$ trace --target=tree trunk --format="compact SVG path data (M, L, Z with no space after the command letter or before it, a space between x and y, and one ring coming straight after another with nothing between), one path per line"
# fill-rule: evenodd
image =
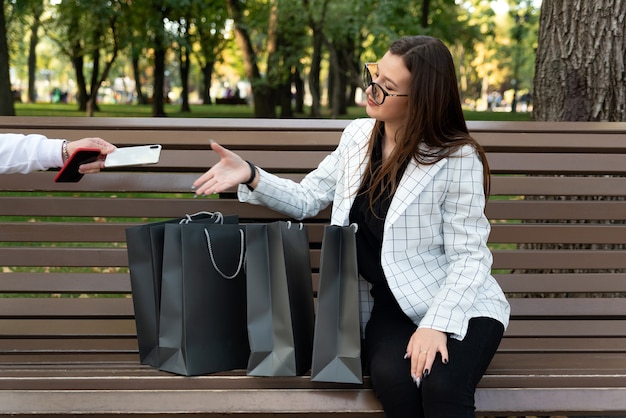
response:
M212 104L212 99L210 95L210 91L213 71L215 62L209 60L206 65L202 67L203 83L204 88L203 89L202 96L203 100L203 104L208 105Z
M28 99L29 103L35 103L37 99L37 94L35 86L36 74L37 69L36 62L37 55L36 54L36 48L39 41L38 32L40 27L40 23L39 16L35 16L34 24L31 27L31 34L29 44L28 67Z
M626 24L626 0L551 0L542 2L534 90L534 119L542 121L626 121Z
M293 82L295 89L295 96L294 100L295 112L300 114L304 113L304 95L305 97L304 81L301 76L299 68L294 68L292 72Z
M93 117L95 112L100 110L98 106L97 101L98 92L100 84L99 79L100 59L101 55L100 54L99 49L96 48L92 54L92 61L93 65L92 69L90 85L90 89L87 98L87 105L86 112L88 117Z
M181 47L180 56L180 64L181 80L182 88L181 97L182 101L181 108L181 112L191 112L189 101L189 85L190 61L189 50L185 47Z
M164 47L158 45L155 47L154 70L154 84L153 91L154 89L152 108L152 117L162 117L166 116L164 108L164 93L165 71L165 58L166 52Z
M313 51L311 59L311 64L309 76L309 88L311 96L311 101L310 116L314 118L321 118L321 93L320 78L322 54L322 50L324 39L322 32L319 28L313 28Z
M133 75L135 80L135 88L137 96L137 104L142 105L148 103L143 93L142 84L142 79L139 64L139 57L133 55L132 60Z
M626 0L551 0L542 2L534 90L534 119L538 121L626 121L626 29L624 23L626 16ZM526 244L521 247L532 249L556 249L593 248L601 250L623 250L626 245L598 244L579 245L549 244ZM608 196L564 196L556 199L569 200L624 200L623 198ZM545 199L540 196L525 196L526 200ZM559 270L550 273L567 273L571 271ZM593 270L597 273L611 270ZM535 221L539 223L548 223L552 221ZM623 221L614 221L611 223L626 223ZM581 223L574 220L566 223ZM582 294L576 296L593 296Z
M0 116L15 116L15 111L10 79L9 64L9 55L8 44L6 34L6 27L4 2L0 0Z
M86 82L83 71L84 67L84 59L82 55L74 55L71 59L75 71L76 77L76 83L78 91L77 98L79 111L87 111L88 92L87 94ZM78 47L77 50L81 50Z

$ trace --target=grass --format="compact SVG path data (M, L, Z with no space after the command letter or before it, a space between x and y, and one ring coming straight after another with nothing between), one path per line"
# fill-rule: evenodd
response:
M168 117L185 118L254 118L253 108L245 105L191 105L191 112L180 112L180 105L167 104L164 109ZM33 104L15 103L16 116L61 117L82 117L86 116L85 112L79 111L76 104L55 104L39 103ZM149 105L100 104L100 111L95 113L95 117L151 117L152 109ZM530 113L522 112L482 112L465 110L465 116L467 120L493 121L528 121L532 119ZM340 116L343 119L352 119L367 116L364 107L349 107L347 115ZM307 114L296 114L296 118L308 118ZM330 115L327 109L324 117L329 119Z

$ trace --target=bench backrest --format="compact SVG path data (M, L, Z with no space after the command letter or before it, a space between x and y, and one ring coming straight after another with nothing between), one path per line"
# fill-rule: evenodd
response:
M52 138L76 139L87 136L100 136L120 146L158 143L163 145L161 161L153 166L113 169L85 177L78 183L53 183L55 171L0 176L0 362L112 360L137 361L137 351L125 245L125 230L128 226L204 211L238 214L243 222L269 222L287 218L266 208L238 203L232 190L214 198L193 198L191 183L216 160L207 143L212 138L267 170L298 180L315 167L337 144L347 121L311 120L64 118L0 118L0 132L43 133ZM486 149L492 172L492 196L485 211L493 224L490 241L494 254L493 272L509 296L512 306L512 321L501 348L502 353L526 340L529 350L577 350L581 341L592 337L622 350L626 341L626 317L619 297L626 293L626 123L469 122L470 131ZM330 209L307 221L315 285L323 227L330 220Z

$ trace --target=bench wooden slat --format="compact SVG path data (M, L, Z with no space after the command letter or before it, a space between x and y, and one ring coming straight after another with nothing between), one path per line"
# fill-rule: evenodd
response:
M500 195L509 196L536 196L549 195L572 196L624 196L626 193L626 177L591 177L569 176L504 176L494 175L491 179L491 196L496 196Z
M86 352L97 353L131 353L137 356L137 342L134 337L116 338L109 338L103 337L98 339L88 338L67 338L63 339L51 338L0 339L0 354L32 354L43 355L47 353L73 353L77 355L81 355ZM584 353L595 352L626 352L626 337L622 336L589 338L577 337L547 337L540 338L508 336L501 341L499 352L515 353L572 352L580 352ZM0 362L0 381L7 375L5 371L7 364ZM130 365L136 365L135 359L132 359ZM21 369L19 376L25 375Z
M5 354L18 353L36 354L55 353L65 353L72 352L78 355L86 352L99 353L129 353L137 355L137 341L135 337L115 338L103 338L98 339L90 338L67 338L63 339L55 338L26 338L22 339L16 338L10 340L0 339L0 353ZM0 382L5 375L4 368L8 366L5 364L0 364ZM133 358L132 364L136 364Z
M2 331L3 338L43 337L56 336L65 338L72 337L78 337L82 338L93 337L123 337L132 338L136 337L136 329L134 319L114 319L110 318L102 319L93 318L86 319L80 318L58 319L29 319L13 318L7 319L0 317L0 328Z
M131 179L128 172L118 171L103 172L97 176L86 176L79 183L65 184L52 183L57 172L50 171L30 174L26 176L19 174L3 174L1 185L3 191L44 190L68 190L80 192L93 192L94 190L117 193L125 192L164 193L175 193L192 194L191 185L202 172L185 173L181 172L156 172L148 173L137 171L132 173ZM626 177L600 177L560 176L505 176L493 175L491 185L491 196L502 195L506 196L527 195L531 196L540 195L585 196L624 196L626 188ZM282 176L299 182L305 175L294 173L283 173Z
M550 243L565 244L574 243L578 244L582 243L591 244L626 244L626 224L620 225L576 224L493 224L489 239L489 243Z
M493 250L494 259L493 268L498 269L626 269L626 250L607 250L589 249L587 250L522 250L518 251L504 250ZM63 266L84 267L124 267L128 265L127 254L125 248L76 248L72 254L61 248L19 247L7 247L0 250L0 265L9 266L22 266L59 267ZM320 249L311 249L311 266L318 269Z
M58 242L59 236L63 236L65 242L76 242L121 243L126 244L126 228L146 224L148 221L138 222L103 222L95 221L93 222L0 222L0 241L33 243L34 242ZM307 228L309 240L312 244L321 244L325 224L320 223L302 222Z
M261 206L247 204L239 202L233 199L214 199L209 197L193 199L190 194L189 199L126 198L105 199L84 197L80 197L80 205L76 205L76 201L70 198L55 197L45 198L45 206L42 207L42 199L35 197L0 197L0 205L3 215L10 216L73 216L82 217L161 218L178 218L186 215L204 211L221 212L225 215L237 214L242 222L251 219L258 221L266 221L285 220L286 216ZM330 215L330 210L326 209L313 219L327 222Z
M14 317L18 318L41 317L53 318L76 317L82 318L133 317L133 310L131 298L116 297L114 298L7 298L0 307L0 317ZM512 317L542 318L556 316L553 312L558 311L558 317L572 317L581 318L597 316L602 317L613 316L611 317L626 319L623 300L619 298L510 298Z
M128 273L66 273L29 272L4 274L0 283L0 292L17 294L22 293L79 293L131 293L130 281ZM566 293L570 294L581 293L626 293L626 273L555 273L548 275L541 273L532 274L509 273L494 275L505 292L510 293ZM313 273L313 290L317 289L318 281L318 274Z
M489 243L557 243L561 244L574 243L601 244L626 244L626 225L570 224L496 224L492 226ZM0 241L15 242L55 242L62 233L66 242L110 242L125 243L125 229L143 223L111 223L95 222L91 223L67 222L0 222ZM314 224L305 222L311 242L320 244L323 232L323 224Z
M626 250L607 250L592 249L588 250L520 250L516 251L498 250L493 250L494 261L493 266L494 269L568 269L572 270L577 269L626 269Z
M264 207L242 203L235 200L205 198L191 199L157 199L153 198L135 199L126 198L106 199L107 203L101 198L81 197L81 205L75 205L72 199L55 197L45 198L46 206L41 207L41 198L31 197L0 197L0 205L3 215L10 216L71 216L100 217L175 218L202 211L221 212L225 214L238 214L243 222L249 219L255 219L263 222L287 219L284 215ZM492 221L505 220L543 220L547 219L570 220L626 220L626 201L529 201L493 200L488 203L486 213ZM326 209L313 219L328 220L330 211Z
M486 210L486 214L492 221L505 220L574 220L578 221L599 220L626 220L626 201L575 201L553 200L548 201L496 200L488 203Z
M115 390L107 391L63 391L59 390L43 391L13 391L13 397L0 392L0 403L4 411L12 413L22 413L54 414L65 411L67 402L71 404L76 414L114 414L120 409L136 417L154 416L156 404L160 406L159 413L180 413L186 411L206 411L216 416L236 414L242 417L264 413L273 414L277 413L286 418L308 416L312 410L317 412L309 416L328 418L358 410L361 416L384 417L372 391L362 390L343 390L339 392L308 390L253 390L231 390L201 391L160 390L156 391ZM498 389L478 389L476 397L477 408L490 413L514 413L518 411L532 411L547 412L561 409L564 404L569 405L570 411L596 413L617 408L626 409L626 391L620 388L599 390L585 387L578 389L561 388L521 391Z
M25 273L4 273L0 282L0 293L53 294L81 294L85 293L106 294L117 294L121 293L130 294L131 290L129 273L73 273L27 272Z
M626 338L617 336L613 337L597 337L593 338L571 337L561 337L557 336L553 338L547 336L542 338L522 337L514 337L508 336L502 340L498 349L498 353L537 353L554 352L558 353L567 352L575 352L588 353L597 352L601 353L612 352L626 352Z
M567 320L563 319L547 320L537 320L517 319L512 321L506 331L506 335L517 337L524 336L529 338L554 337L574 337L578 336L597 337L613 337L626 335L626 320L592 319Z
M567 292L571 294L578 293L622 293L626 292L626 272L620 272L616 273L571 273L567 274L559 273L543 274L545 273L527 274L520 273L500 274L494 274L495 277L505 292L510 293L544 293L548 294L552 293Z
M592 175L609 174L623 174L623 168L626 164L626 154L589 154L583 153L579 154L571 153L514 153L497 153L491 152L488 156L489 165L492 173L497 174L503 173L510 174L541 174L558 172L562 174L588 174Z

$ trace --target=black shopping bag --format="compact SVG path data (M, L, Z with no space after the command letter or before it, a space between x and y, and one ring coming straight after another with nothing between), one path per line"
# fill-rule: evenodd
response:
M325 226L320 263L320 280L318 294L318 303L314 339L311 379L315 381L346 383L362 383L361 346L359 306L358 274L355 236L356 226Z
M165 229L161 295L159 340L160 370L183 375L197 375L229 370L246 368L249 354L246 319L246 288L244 267L245 241L244 227L239 225L190 223L186 224L166 224Z
M247 369L248 375L263 376L291 376L302 375L310 370L311 364L314 324L313 294L308 232L304 225L281 221L267 224L250 224L246 226L246 242L248 334L251 351Z
M163 249L165 225L169 223L175 224L192 222L211 223L238 223L238 215L222 216L222 213L201 212L196 214L170 220L134 226L126 229L127 254L129 265L131 287L140 360L141 364L158 367L159 363L158 345L159 321L159 314L161 295L161 277L163 257Z

